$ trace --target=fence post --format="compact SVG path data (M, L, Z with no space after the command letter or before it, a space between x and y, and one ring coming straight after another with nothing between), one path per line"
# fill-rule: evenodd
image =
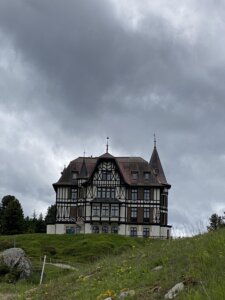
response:
M45 254L44 259L42 269L40 281L40 286L42 283L43 277L45 266L46 260L46 256Z

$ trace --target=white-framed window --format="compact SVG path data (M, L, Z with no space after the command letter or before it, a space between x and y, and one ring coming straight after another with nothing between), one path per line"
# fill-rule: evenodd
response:
M150 178L150 172L144 172L144 178L145 180L149 180Z
M106 198L106 188L102 187L104 188L101 188L101 198Z
M160 209L158 207L154 207L153 210L153 223L159 223L160 221Z
M111 198L115 198L115 188L113 187L98 187L97 190L97 198L105 198L103 199L108 198L108 199Z
M59 187L57 190L57 200L61 200L59 201L65 200L63 201L68 200L68 196L69 190L67 187Z
M131 218L137 218L137 207L131 207Z
M115 197L115 188L112 188L110 189L111 193L111 198L114 199Z
M131 172L132 178L133 180L137 180L138 178L138 172L137 171L133 171Z
M111 233L116 234L118 233L118 227L116 226L112 226L111 229Z
M148 208L145 207L144 210L144 220L149 220L150 214L150 208L146 207Z
M78 172L74 172L73 170L72 175L72 180L76 180L78 176Z
M103 225L102 228L102 233L108 233L109 228L108 227L107 225Z
M150 189L144 189L144 201L147 201L147 203L150 199Z
M131 198L133 201L137 201L138 197L138 192L137 188L133 188L131 191Z
M118 205L114 205L112 206L111 207L111 217L118 217L119 215L119 209Z
M130 236L132 237L136 237L137 235L137 227L130 227Z
M149 228L143 228L143 237L149 237L150 233L150 232Z
M94 225L93 227L92 225L92 233L99 233L99 226Z
M74 201L78 199L78 193L77 189L73 188L71 190L71 200Z
M115 198L115 188L113 187L114 188L109 187L111 188L106 188L106 198Z
M104 217L110 216L109 215L109 206L107 205L108 206L104 205L102 207L102 212L101 216Z
M156 201L160 201L160 189L159 188L155 188L154 191L154 200Z
M101 192L102 190L99 186L97 189L97 198L101 198L102 193Z
M107 170L103 170L102 173L102 180L104 181L108 181L112 180L112 171Z
M95 205L95 206L92 207L92 215L93 217L98 216L100 216L100 206Z

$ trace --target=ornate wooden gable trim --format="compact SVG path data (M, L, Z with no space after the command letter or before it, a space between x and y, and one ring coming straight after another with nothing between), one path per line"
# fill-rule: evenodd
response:
M107 156L101 155L98 159L94 168L88 179L83 183L84 187L92 183L99 186L103 184L104 186L107 185L129 185L126 181L121 170L119 165L116 159L112 156ZM106 177L107 175L108 177L107 172L111 172L111 180L103 180L102 175L105 170ZM118 178L117 174L118 172L119 176ZM102 170L101 171L101 172L98 171Z

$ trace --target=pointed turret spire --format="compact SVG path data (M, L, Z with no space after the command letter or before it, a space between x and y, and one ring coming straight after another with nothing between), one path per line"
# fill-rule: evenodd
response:
M156 146L156 137L154 133L154 147L150 160L149 164L153 169L155 173L155 174L160 182L160 183L167 184L167 181L162 167L158 152Z
M85 160L85 157L83 157L83 160L79 176L79 178L86 178L88 174Z

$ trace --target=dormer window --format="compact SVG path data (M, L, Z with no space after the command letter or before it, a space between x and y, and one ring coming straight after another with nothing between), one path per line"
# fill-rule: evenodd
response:
M150 178L150 172L144 172L144 178L145 180L149 180Z
M135 171L131 173L132 177L133 180L137 180L138 178L138 172Z
M76 180L78 176L78 172L72 172L72 180Z

